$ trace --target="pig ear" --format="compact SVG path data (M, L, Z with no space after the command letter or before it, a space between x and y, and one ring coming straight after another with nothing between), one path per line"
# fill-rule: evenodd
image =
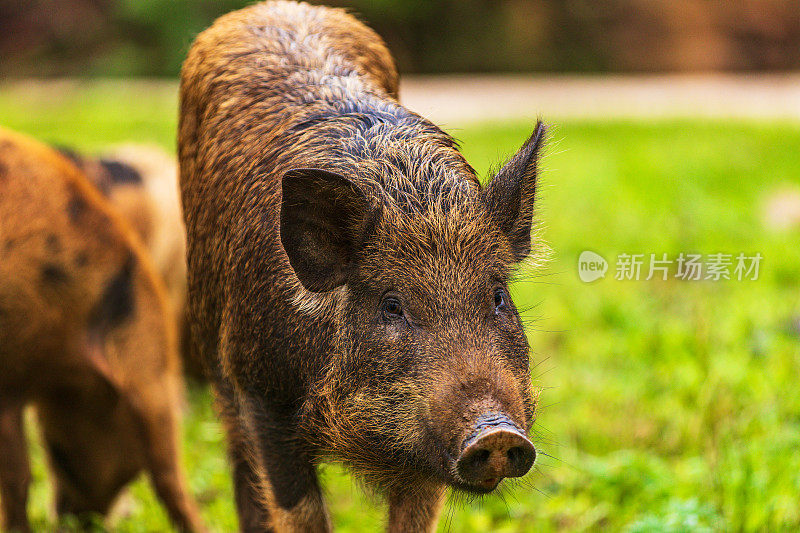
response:
M543 123L539 120L532 135L515 154L492 179L484 191L484 199L491 218L510 240L516 262L526 258L530 252L531 244L531 228L536 190L539 154L545 138L546 129Z
M291 265L303 286L309 291L320 292L332 290L344 283L356 251L363 240L370 215L369 203L366 196L358 186L340 174L312 168L290 170L283 176L280 227L281 240Z

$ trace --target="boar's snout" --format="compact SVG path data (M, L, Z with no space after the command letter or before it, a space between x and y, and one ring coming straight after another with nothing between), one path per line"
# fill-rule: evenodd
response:
M436 462L446 467L445 478L453 488L471 493L488 493L495 489L503 478L524 476L534 463L536 453L526 434L535 413L535 403L525 382L530 379L527 372L512 372L506 358L486 350L453 351L453 356L446 359L440 370L429 372L433 380L428 410L428 427L441 452Z
M479 490L492 491L504 477L522 477L529 471L535 461L536 453L534 447L525 434L508 416L498 413L481 416L477 421L473 431L464 441L461 452L456 462L457 473L465 482Z

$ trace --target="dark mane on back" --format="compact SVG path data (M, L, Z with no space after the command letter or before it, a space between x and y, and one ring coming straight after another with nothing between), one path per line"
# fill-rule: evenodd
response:
M366 178L382 187L395 206L408 213L437 209L447 211L464 200L480 187L474 171L458 151L458 144L455 139L429 121L392 100L365 92L355 93L341 89L335 82L323 87L310 86L310 90L320 90L322 98L289 128L290 134L297 135L318 148L324 158L321 162L329 170L335 170L352 178ZM326 98L331 93L337 93L337 98Z

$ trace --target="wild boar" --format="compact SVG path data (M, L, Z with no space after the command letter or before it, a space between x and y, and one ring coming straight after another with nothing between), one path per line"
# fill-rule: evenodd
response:
M191 347L186 316L186 295L185 232L182 216L178 188L178 168L176 159L155 146L127 144L103 151L99 156L88 156L68 147L58 146L58 150L76 164L132 226L143 242L164 282L179 330L179 346L185 374L200 382L205 380L200 362Z
M529 376L529 345L507 286L516 266L530 255L538 160L546 129L540 123L519 151L484 188L448 133L398 103L398 76L390 54L378 35L341 10L282 1L261 3L223 16L197 37L182 68L179 138L180 181L188 241L189 305L194 340L209 366L219 410L227 428L241 530L322 531L331 528L316 475L316 464L327 459L341 461L387 496L390 531L428 531L435 526L446 486L473 493L490 493L503 478L525 475L537 455L526 433L534 420L535 396Z
M0 369L0 485L6 528L27 531L26 504L30 474L23 423L23 407L34 405L55 482L56 511L60 514L106 513L119 491L143 469L148 472L157 493L177 527L197 532L203 529L196 507L187 490L178 454L179 412L182 385L174 322L168 311L165 291L145 250L133 231L72 163L50 148L18 134L0 128Z

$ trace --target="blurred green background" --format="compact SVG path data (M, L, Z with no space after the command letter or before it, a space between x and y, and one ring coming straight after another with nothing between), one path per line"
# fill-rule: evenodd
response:
M444 511L438 531L665 531L797 531L800 524L800 217L780 228L767 225L769 198L784 196L790 203L800 187L800 122L793 120L566 118L541 109L552 128L544 166L539 215L553 260L514 285L515 301L523 310L531 345L534 383L544 389L533 437L540 452L535 471L520 482L506 482L501 493L479 499L453 498ZM616 0L598 3L587 0L356 0L329 4L348 5L387 39L404 72L681 72L786 70L800 67L800 3L772 0L756 2ZM240 0L0 0L0 73L5 79L35 76L80 78L78 82L32 79L0 84L0 125L89 152L125 141L152 142L174 152L177 115L176 73L193 36L219 14L248 3ZM237 527L222 430L212 411L209 391L194 383L189 387L184 435L185 464L211 530L231 532ZM615 281L613 265L618 253L677 254L682 252L763 254L760 275L757 281ZM450 125L467 158L483 176L518 147L532 129L532 122L513 120ZM379 529L383 516L380 504L337 466L325 466L323 480L337 531L370 532ZM123 496L112 519L98 528L129 532L169 530L168 520L144 477ZM38 531L52 530L50 489L41 450L36 446L35 481L29 509ZM587 285L577 278L577 257L584 249L598 252L612 263L606 278Z

